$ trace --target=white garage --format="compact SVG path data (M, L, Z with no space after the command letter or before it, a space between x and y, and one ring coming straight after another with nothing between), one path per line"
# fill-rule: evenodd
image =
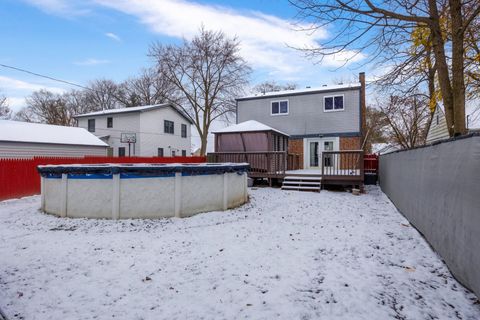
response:
M106 156L107 144L83 128L52 125L4 120L0 120L0 158L31 158L36 156L49 157L73 157L96 156Z

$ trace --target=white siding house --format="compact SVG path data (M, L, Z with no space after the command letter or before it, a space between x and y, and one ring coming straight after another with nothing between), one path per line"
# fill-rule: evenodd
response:
M75 117L78 122L78 127L86 129L104 141L109 145L109 155L118 156L187 156L191 155L191 121L184 113L168 103L158 105L144 106L106 110L79 115ZM135 137L135 143L128 143L122 140L122 135L128 134Z
M64 157L105 156L108 145L86 130L81 128L32 123L4 120L0 120L0 158L31 158L35 156Z
M432 116L431 122L430 122L427 134L426 141L427 144L437 141L449 138L449 134L446 120L445 115L442 109L437 105L434 112Z

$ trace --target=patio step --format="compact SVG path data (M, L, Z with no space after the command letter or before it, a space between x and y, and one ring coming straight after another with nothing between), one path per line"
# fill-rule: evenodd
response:
M294 176L286 176L283 181L282 190L287 190L308 191L313 191L320 192L321 188L321 176L308 176L296 175Z
M284 181L286 180L289 181L321 181L321 176L285 176Z

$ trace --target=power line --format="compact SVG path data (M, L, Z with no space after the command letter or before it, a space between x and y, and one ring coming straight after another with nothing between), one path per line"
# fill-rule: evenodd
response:
M48 79L54 81L78 87L84 89L92 91L96 91L92 89L85 86L81 85L75 83L60 79L45 75L34 72L24 69L16 67L3 64L0 64L1 67L7 68L22 72L40 77Z

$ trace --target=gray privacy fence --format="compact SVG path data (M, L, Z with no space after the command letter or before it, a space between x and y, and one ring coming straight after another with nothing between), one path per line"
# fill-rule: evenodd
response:
M476 134L459 139L446 141L433 145L406 151L401 151L380 156L379 169L379 176L381 189L392 201L398 209L423 235L444 260L457 279L480 296L480 135Z

